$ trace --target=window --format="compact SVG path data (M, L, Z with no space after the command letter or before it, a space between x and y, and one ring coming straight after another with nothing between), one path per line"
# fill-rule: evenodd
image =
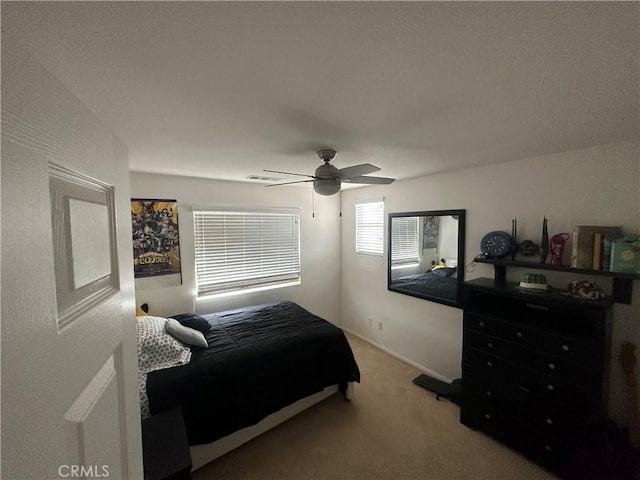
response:
M356 209L356 253L383 256L384 227L384 201L374 201L376 202L359 203L355 205Z
M255 290L300 284L300 216L298 210L279 210L252 211L194 210L195 265L196 271L197 297L212 295L246 292Z
M419 217L396 217L392 223L392 245L391 260L392 268L395 267L414 265L419 262Z

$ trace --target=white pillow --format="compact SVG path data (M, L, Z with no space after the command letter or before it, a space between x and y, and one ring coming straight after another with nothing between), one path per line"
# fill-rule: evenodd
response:
M165 328L167 332L177 339L189 345L195 346L203 348L208 348L208 343L203 333L199 331L182 325L176 320L168 317Z

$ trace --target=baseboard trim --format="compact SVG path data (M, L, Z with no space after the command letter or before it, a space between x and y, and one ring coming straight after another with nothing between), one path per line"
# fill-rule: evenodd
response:
M432 377L447 383L451 383L453 380L441 375L434 371L407 358L373 341L350 329L343 327L339 327L344 331L357 337L362 340L407 364Z

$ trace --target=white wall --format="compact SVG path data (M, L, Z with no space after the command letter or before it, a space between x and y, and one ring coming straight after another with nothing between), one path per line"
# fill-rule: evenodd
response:
M441 260L442 259L456 258L458 254L457 249L458 227L459 225L457 220L450 216L445 216L440 219L439 239L438 241L439 249L438 254ZM450 264L450 262L446 262L448 266L456 266Z
M142 290L141 285L148 282L136 281L136 304L148 303L152 314L164 316L186 312L208 313L237 307L286 299L294 301L315 314L335 323L340 321L339 301L340 289L340 238L339 195L331 197L312 196L312 188L285 186L267 188L262 184L221 181L199 178L159 175L131 172L131 194L133 198L177 199L178 204L180 251L182 262L182 285L177 286ZM301 285L226 297L199 302L194 308L195 282L193 227L192 212L194 205L220 207L300 207L301 219Z
M491 230L511 231L511 218L518 218L518 240L529 239L540 243L543 216L547 216L550 236L562 232L571 232L574 225L622 225L626 232L640 232L640 164L638 142L601 146L401 181L387 185L342 191L342 326L375 343L438 378L449 380L461 376L462 310L387 291L386 257L369 257L355 254L354 206L357 201L384 196L386 212L450 209L466 209L466 280L493 276L492 266L468 264L480 252L479 243L483 234ZM621 343L629 340L640 347L640 281L634 281L633 305L614 304L613 355L611 370L610 412L614 419L625 425L624 388L621 371L616 358ZM569 281L576 279L593 279L610 292L611 280L605 277L587 277L548 273L548 282L555 287L564 288ZM509 278L516 281L522 272L510 268ZM383 322L383 330L377 328L377 321ZM373 327L369 327L368 318L373 318Z

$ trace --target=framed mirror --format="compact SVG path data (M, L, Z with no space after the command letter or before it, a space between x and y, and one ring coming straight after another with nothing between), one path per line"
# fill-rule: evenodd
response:
M390 213L388 225L388 290L460 308L462 307L462 285L464 280L465 210L439 210L412 212Z

